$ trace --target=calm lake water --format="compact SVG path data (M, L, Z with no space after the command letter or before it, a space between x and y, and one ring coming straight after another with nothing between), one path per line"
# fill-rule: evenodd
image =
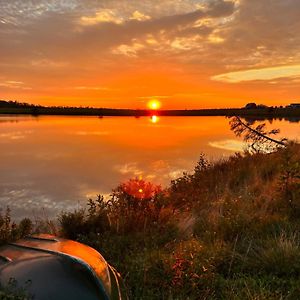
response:
M39 117L23 116L0 116L0 206L3 210L9 205L15 218L26 216L43 216L52 217L62 210L71 210L85 203L89 197L95 198L97 194L108 195L118 184L131 178L140 177L148 181L167 186L171 180L176 178L184 172L191 172L202 152L211 160L227 157L244 148L243 142L230 131L229 120L223 117L164 117L158 118L106 117L102 118L94 117L71 117L43 116ZM282 136L292 139L297 139L300 135L299 123L276 120L271 123L267 122L269 128L280 128Z

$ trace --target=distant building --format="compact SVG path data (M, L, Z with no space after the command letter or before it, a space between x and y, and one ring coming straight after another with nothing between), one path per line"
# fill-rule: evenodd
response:
M286 107L288 108L300 108L300 103L291 103L291 104Z

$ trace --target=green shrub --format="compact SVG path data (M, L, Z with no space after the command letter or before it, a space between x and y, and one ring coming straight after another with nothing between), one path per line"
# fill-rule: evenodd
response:
M18 239L30 234L32 231L33 225L31 220L27 218L21 220L19 224L16 223L11 221L11 220L10 210L8 206L4 214L3 215L0 209L0 245L4 244L11 241Z

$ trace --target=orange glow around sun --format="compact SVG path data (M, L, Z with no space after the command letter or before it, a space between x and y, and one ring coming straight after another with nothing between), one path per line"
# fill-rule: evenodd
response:
M158 100L154 99L150 101L149 101L147 105L148 105L148 108L152 110L156 110L160 108L161 106L161 104Z

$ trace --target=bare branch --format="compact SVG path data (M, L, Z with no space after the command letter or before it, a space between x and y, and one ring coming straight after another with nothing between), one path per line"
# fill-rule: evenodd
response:
M255 152L259 152L264 151L270 152L280 147L286 147L286 143L287 139L278 140L269 136L278 134L281 131L278 129L273 129L269 131L266 130L266 123L260 124L254 128L251 124L244 122L239 117L235 116L236 117L231 117L230 124L231 130L239 137L243 137L244 141L250 144L250 149Z

